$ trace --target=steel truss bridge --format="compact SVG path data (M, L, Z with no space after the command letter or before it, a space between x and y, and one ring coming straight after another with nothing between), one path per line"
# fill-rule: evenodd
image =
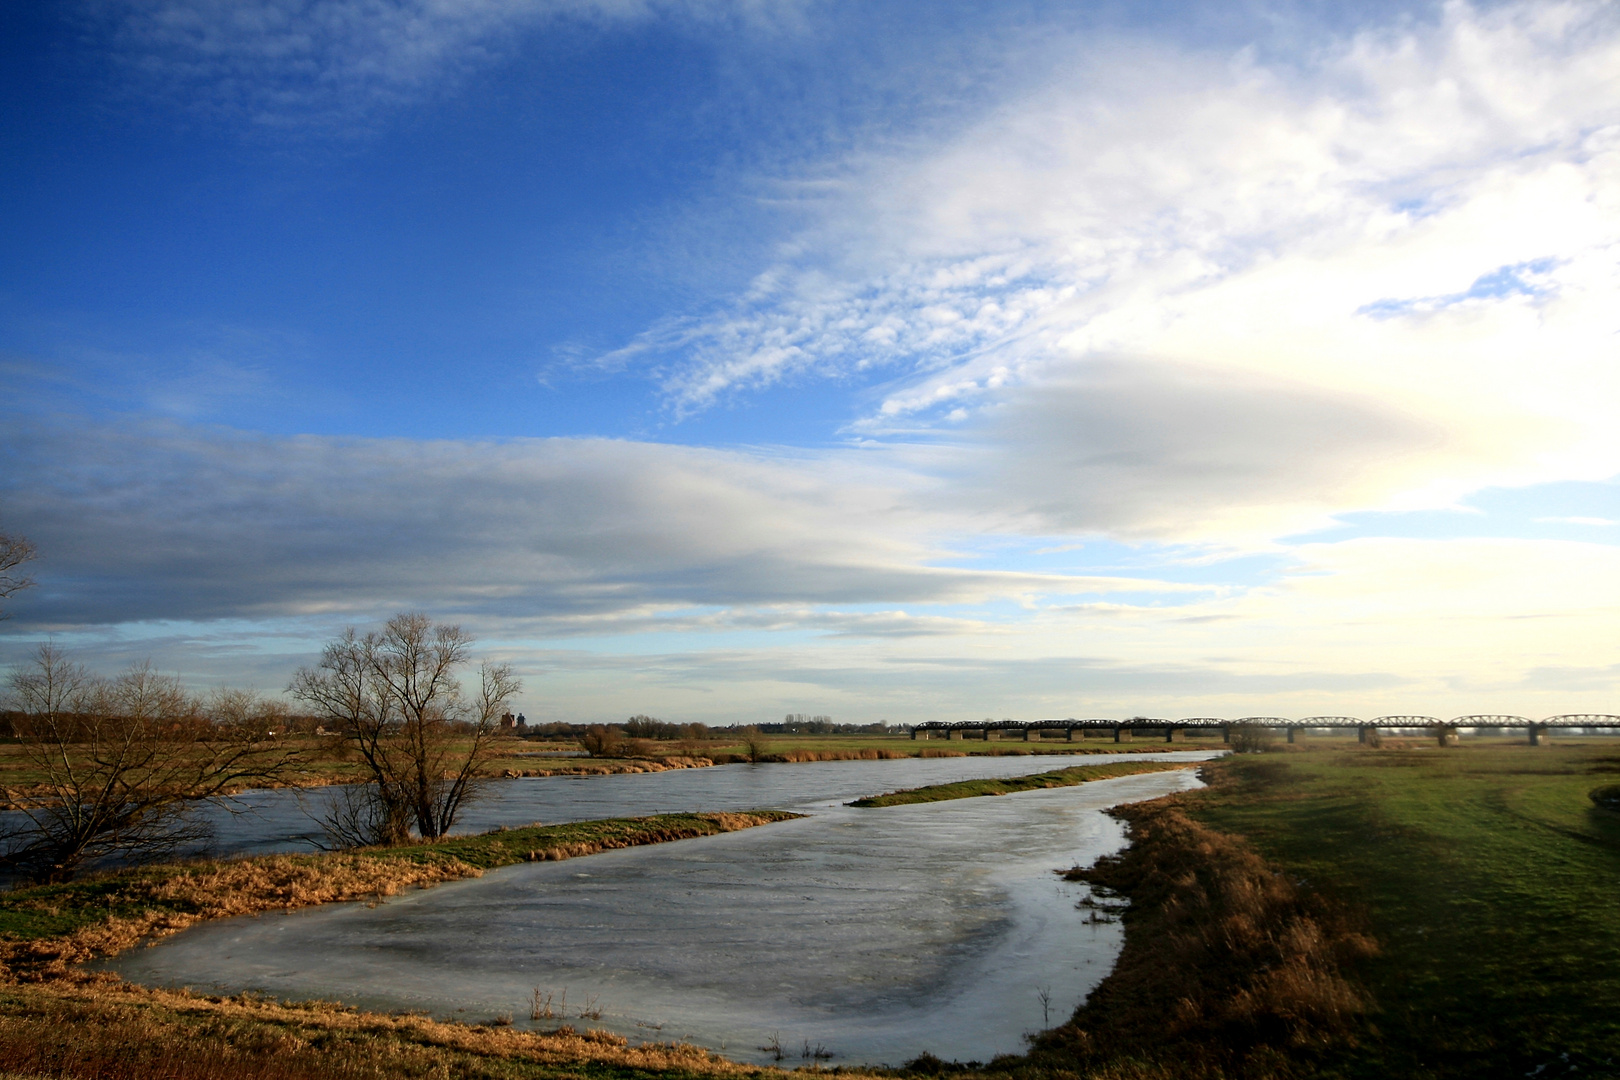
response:
M1228 744L1236 730L1260 728L1284 733L1291 744L1300 733L1354 731L1362 743L1375 741L1381 733L1432 735L1442 745L1456 744L1460 731L1523 732L1531 745L1542 745L1550 732L1557 730L1585 733L1620 733L1620 714L1564 714L1537 720L1516 715L1478 714L1445 719L1420 715L1387 715L1365 720L1346 716L1316 716L1297 719L1274 717L1213 718L1197 717L1174 719L1136 717L1128 719L1059 719L944 722L925 722L912 728L911 739L986 740L1015 739L1029 742L1060 739L1075 742L1088 738L1111 738L1116 742L1159 736L1171 743L1183 740L1188 734L1218 734Z

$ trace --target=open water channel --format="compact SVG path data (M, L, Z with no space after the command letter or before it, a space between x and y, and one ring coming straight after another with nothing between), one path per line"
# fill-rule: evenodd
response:
M676 811L783 807L809 816L732 834L500 869L481 878L403 894L380 905L347 904L205 924L106 965L134 981L220 992L260 991L286 998L324 998L373 1009L414 1009L473 1021L509 1014L518 1026L600 1027L637 1039L687 1039L741 1060L798 1064L820 1050L830 1064L901 1063L927 1050L946 1059L981 1060L1023 1050L1023 1035L1061 1021L1109 971L1121 943L1121 927L1077 907L1086 886L1062 882L1053 872L1120 849L1124 830L1104 809L1197 785L1188 769L1005 796L872 809L844 805L861 795L954 780L1044 771L1075 759L1004 757L731 766L612 777L520 779L500 782L464 821L468 829ZM221 846L239 851L289 847L308 826L290 793L265 791L249 797L257 812L229 823ZM550 998L554 1019L529 1020L535 991ZM1199 761L1209 752L1153 755Z

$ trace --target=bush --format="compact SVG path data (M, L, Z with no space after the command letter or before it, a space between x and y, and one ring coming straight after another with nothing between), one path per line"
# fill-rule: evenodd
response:
M601 725L592 725L581 738L581 745L592 757L608 757L617 756L621 735L618 729Z
M1606 809L1620 811L1620 784L1611 784L1594 789L1589 793L1589 797L1598 807Z
M1270 729L1259 725L1247 724L1233 727L1230 737L1230 747L1234 753L1257 753L1269 751L1273 748L1274 734Z

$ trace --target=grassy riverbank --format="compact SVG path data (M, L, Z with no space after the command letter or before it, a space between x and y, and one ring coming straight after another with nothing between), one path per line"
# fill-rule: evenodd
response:
M1620 879L1620 814L1595 807L1587 795L1620 770L1620 743L1595 741L1547 748L1510 745L1374 750L1327 748L1228 759L1208 765L1209 789L1118 810L1133 825L1133 847L1080 876L1109 891L1131 897L1125 950L1114 973L1066 1025L1042 1037L1031 1056L988 1071L1028 1076L1071 1074L1117 1077L1405 1077L1620 1075L1620 927L1613 916Z
M986 796L998 796L1024 791L1073 786L1093 781L1150 772L1194 767L1185 762L1133 761L1071 767L1039 774L1004 778L971 780L926 786L858 799L848 804L856 807L873 808Z
M147 937L174 932L200 921L349 900L379 901L404 889L482 875L484 871L519 862L564 859L612 849L718 834L797 817L779 810L732 813L676 814L509 829L429 843L331 854L281 855L138 868L61 885L40 886L0 894L0 977L12 982L69 978L71 966L97 955L112 955Z
M71 884L19 890L0 895L0 1076L84 1080L423 1080L454 1076L514 1080L639 1080L646 1077L718 1077L780 1072L739 1065L687 1043L656 1042L634 1045L618 1035L564 1023L548 1032L516 1031L507 1016L448 1023L413 1014L376 1015L325 1002L285 1004L251 995L218 997L136 986L74 966L200 921L347 900L378 902L405 889L473 876L521 861L564 859L612 849L729 832L797 817L781 811L736 813L676 814L510 829L435 843L322 855L272 856L131 870Z
M1365 912L1368 925L1383 947L1379 955L1357 965L1356 975L1377 1005L1361 1048L1344 1063L1347 1074L1433 1076L1620 1074L1620 814L1594 806L1587 794L1620 772L1620 742L1594 740L1584 745L1424 748L1398 752L1325 752L1277 755L1233 763L1232 779L1194 805L1200 821L1240 835L1283 871Z

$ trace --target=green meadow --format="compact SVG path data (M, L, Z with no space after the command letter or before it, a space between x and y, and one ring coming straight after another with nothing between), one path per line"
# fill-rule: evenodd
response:
M1278 870L1361 911L1381 951L1352 970L1376 1004L1359 1044L1334 1070L1364 1076L1620 1075L1620 812L1598 807L1589 794L1620 779L1620 740L1570 740L1539 748L1496 740L1378 750L1321 747L1229 759L1219 766L1233 780L1187 800L1190 816L1221 831L1241 835Z

